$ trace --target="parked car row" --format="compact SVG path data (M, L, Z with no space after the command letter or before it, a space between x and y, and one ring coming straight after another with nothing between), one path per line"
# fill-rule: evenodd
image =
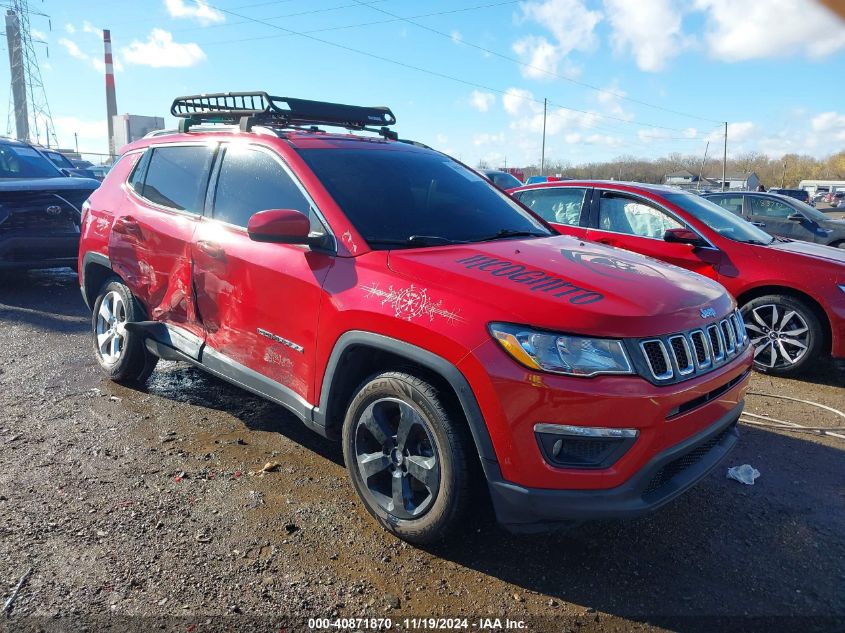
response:
M697 195L664 186L594 181L569 181L516 188L512 195L563 233L647 255L717 280L737 298L755 349L755 366L759 371L780 375L793 375L815 364L823 353L845 359L845 251L772 236L762 229L781 217L789 229L816 222L831 222L813 208L786 196L749 192ZM843 228L823 229L816 223L815 230L829 238L835 234L845 239ZM748 222L741 217L766 221Z

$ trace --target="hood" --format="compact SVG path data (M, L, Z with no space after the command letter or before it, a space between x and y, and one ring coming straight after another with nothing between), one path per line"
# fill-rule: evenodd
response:
M77 191L86 190L90 192L99 187L100 183L97 179L74 177L57 177L52 178L12 179L0 179L0 192L30 192L53 191L66 191L70 190Z
M782 242L776 241L766 247L783 253L783 252L811 257L817 259L824 260L841 264L845 264L845 249L800 241L792 241Z
M438 287L440 291L453 293L457 302L470 302L484 307L483 313L489 321L508 321L570 333L617 337L642 337L666 334L699 327L730 312L734 302L722 286L700 275L627 251L580 240L570 236L555 236L541 239L509 240L454 246L390 251L389 268L422 287Z

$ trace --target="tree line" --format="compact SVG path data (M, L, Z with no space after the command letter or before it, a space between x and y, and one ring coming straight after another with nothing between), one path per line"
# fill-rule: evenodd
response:
M703 165L701 156L672 153L667 156L651 160L642 159L632 155L624 155L608 162L594 162L574 165L568 161L548 161L545 166L544 175L558 175L569 178L584 179L622 180L649 183L662 183L667 174L682 170L686 170L697 176L721 178L723 160L710 158ZM729 158L727 162L727 174L756 173L765 187L797 187L801 180L816 179L845 180L845 150L824 158L816 158L804 155L788 154L777 159L758 152L749 152ZM526 177L540 174L539 163L520 169ZM482 161L478 168L491 168Z

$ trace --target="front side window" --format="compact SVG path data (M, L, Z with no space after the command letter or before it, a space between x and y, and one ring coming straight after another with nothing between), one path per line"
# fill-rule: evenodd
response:
M759 216L784 219L796 212L791 206L778 200L756 196L749 197L749 214L753 216Z
M600 199L599 216L599 228L603 230L649 238L662 239L666 230L671 229L683 228L682 224L664 212L641 201L630 197L610 192L603 192Z
M154 148L149 159L141 195L151 202L174 209L194 213L202 212L210 166L214 155L214 147L209 145L197 145L195 146L167 146Z
M373 248L382 249L480 241L518 236L550 236L552 232L479 174L440 154L397 144L391 146L369 149L350 148L300 149L299 153L348 218Z
M299 211L306 215L310 215L310 204L299 188L278 161L263 151L233 145L226 149L221 166L215 193L213 218L241 227L246 227L251 216L260 211L275 209L291 209ZM315 222L312 217L312 229Z
M664 193L663 198L670 203L676 205L710 228L721 236L739 242L754 244L771 244L773 238L744 219L734 215L708 199L687 193Z
M521 202L548 222L576 226L580 224L581 211L586 193L586 188L568 187L560 187L558 188L544 188L524 191L518 194L518 198Z

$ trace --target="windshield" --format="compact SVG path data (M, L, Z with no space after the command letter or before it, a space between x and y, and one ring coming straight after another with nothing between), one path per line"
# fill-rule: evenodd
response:
M771 244L774 240L770 235L743 219L731 213L713 202L702 197L686 193L669 193L664 195L665 199L686 211L723 237L739 242L755 244Z
M61 154L57 152L51 152L43 152L55 165L62 168L66 168L73 169L75 168L72 162L68 158Z
M443 155L397 147L389 149L300 149L299 153L370 246L376 249L481 241L491 239L532 235L545 236L554 234L512 200L492 186L484 177Z
M51 162L36 150L28 146L0 145L0 179L55 178L63 175Z

